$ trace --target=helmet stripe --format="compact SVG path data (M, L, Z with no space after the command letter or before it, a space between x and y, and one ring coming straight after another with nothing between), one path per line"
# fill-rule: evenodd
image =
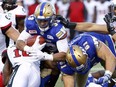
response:
M77 60L74 54L74 51L72 46L70 46L70 49L71 55L73 59L77 66L80 66L80 64Z
M42 3L40 10L40 16L43 16L43 10L46 3L45 1L44 3Z

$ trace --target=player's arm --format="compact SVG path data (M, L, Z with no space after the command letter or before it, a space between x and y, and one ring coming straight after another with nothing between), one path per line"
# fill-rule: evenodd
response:
M103 60L105 61L105 69L108 70L113 73L115 69L116 63L116 57L115 56L111 51L104 43L100 42L97 48L97 53L98 57L99 57Z
M53 61L64 61L66 56L67 48L68 50L68 45L67 38L63 38L65 39L62 39L58 41L57 42L57 46L59 53L57 53L53 54L53 59L54 57Z
M3 76L3 82L5 86L6 86L9 80L10 76L12 72L12 65L8 57L7 52L6 50L2 52L2 61L4 65L2 74Z
M13 40L16 41L20 33L14 28L12 27L12 23L11 22L8 14L3 14L1 18L2 22L1 25L1 30L4 35L6 35Z
M113 38L116 42L116 34L114 34L115 35L112 35Z
M80 23L76 23L76 25L75 30L79 31L90 32L91 31L103 33L108 33L106 25L101 25L93 23L85 22L78 22Z
M70 22L66 19L61 16L58 15L57 17L60 21L65 27L70 29L74 29L81 32L85 32L86 30L86 32L93 31L103 33L108 33L106 25L101 25L93 23L85 22L77 22L79 23Z
M57 61L61 61L65 60L65 58L68 47L67 33L65 28L64 27L63 25L62 28L56 33L56 37L59 39L56 43L57 48L59 52L54 54L53 53L53 57L54 59L52 60Z
M108 81L111 77L114 72L116 65L116 57L115 56L111 51L104 43L100 42L99 43L97 47L96 45L97 53L98 57L105 61L105 65L104 68L105 66L105 71L104 76L103 76L99 78L98 79L96 83L101 84L102 84Z
M23 30L19 36L16 42L16 47L20 50L25 51L29 51L30 47L26 45L25 40L31 36L31 35L24 30ZM25 49L25 47L26 47L26 48Z
M17 30L12 27L10 27L5 33L7 36L16 42L16 41L18 38L18 37L20 34Z

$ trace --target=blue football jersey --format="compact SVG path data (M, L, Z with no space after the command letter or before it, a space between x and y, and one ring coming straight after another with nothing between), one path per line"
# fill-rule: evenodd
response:
M40 35L44 37L45 38L47 42L54 43L54 45L57 41L66 36L66 30L62 24L60 23L55 23L50 27L49 28L47 31L41 31L36 21L36 19L34 15L30 15L32 16L27 17L25 21L26 31L27 32L31 34L32 35Z
M100 57L99 59L96 53L96 49L95 44L98 43L99 40L106 44L111 50L114 54L115 55L116 55L115 50L114 44L111 37L109 35L103 34L92 32L85 32L85 33L75 36L75 37L70 43L69 41L69 46L74 45L78 45L82 47L84 50L85 48L87 55L88 53L88 58L86 66L85 65L83 69L82 67L72 68L73 67L69 66L67 62L65 64L63 63L59 64L59 69L60 67L61 71L67 74L73 74L75 71L81 74L84 74L88 72L93 66L101 61Z
M115 47L114 41L113 41L111 36L107 34L103 34L94 32L86 32L86 34L89 34L95 37L107 45L115 56L116 56Z
M60 40L60 39L67 38L67 32L63 25L62 24L58 22L59 23L53 23L52 26L50 26L48 30L44 31L41 31L39 25L37 23L36 19L34 15L31 15L25 19L25 25L26 29L25 27L26 31L27 32L32 35L40 35L44 37L46 41L47 44L46 45L44 51L49 53L53 53L58 52L56 44L56 42Z

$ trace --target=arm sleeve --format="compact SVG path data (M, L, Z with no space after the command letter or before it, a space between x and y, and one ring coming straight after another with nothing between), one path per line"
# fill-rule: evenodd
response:
M27 30L23 30L20 35L19 34L18 40L23 40L24 41L31 36L28 32L25 31Z
M57 44L58 51L61 52L67 52L68 46L68 42L67 38L63 39L62 39L58 41L57 41L56 45Z

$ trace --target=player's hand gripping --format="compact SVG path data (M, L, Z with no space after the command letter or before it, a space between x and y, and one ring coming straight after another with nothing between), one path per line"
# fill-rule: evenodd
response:
M114 35L116 32L114 25L113 27L113 22L114 22L112 13L109 13L105 15L104 19L105 23L106 21L107 29L111 35Z
M106 70L105 74L103 74L105 75L99 78L98 79L96 82L98 84L104 84L105 82L109 82L108 81L111 77L112 73L111 72Z
M41 50L45 47L46 43L40 44L39 41L39 37L41 36L37 36L35 42L32 46L32 48L37 50Z
M60 19L60 21L66 28L75 29L76 25L76 23L70 22L69 21L69 20L60 15L56 15L56 17L59 21Z
M39 37L41 36L37 36L35 41L34 44L30 47L26 45L24 48L24 51L31 52L36 52L38 50L42 50L44 47L46 43L40 44L39 43Z

